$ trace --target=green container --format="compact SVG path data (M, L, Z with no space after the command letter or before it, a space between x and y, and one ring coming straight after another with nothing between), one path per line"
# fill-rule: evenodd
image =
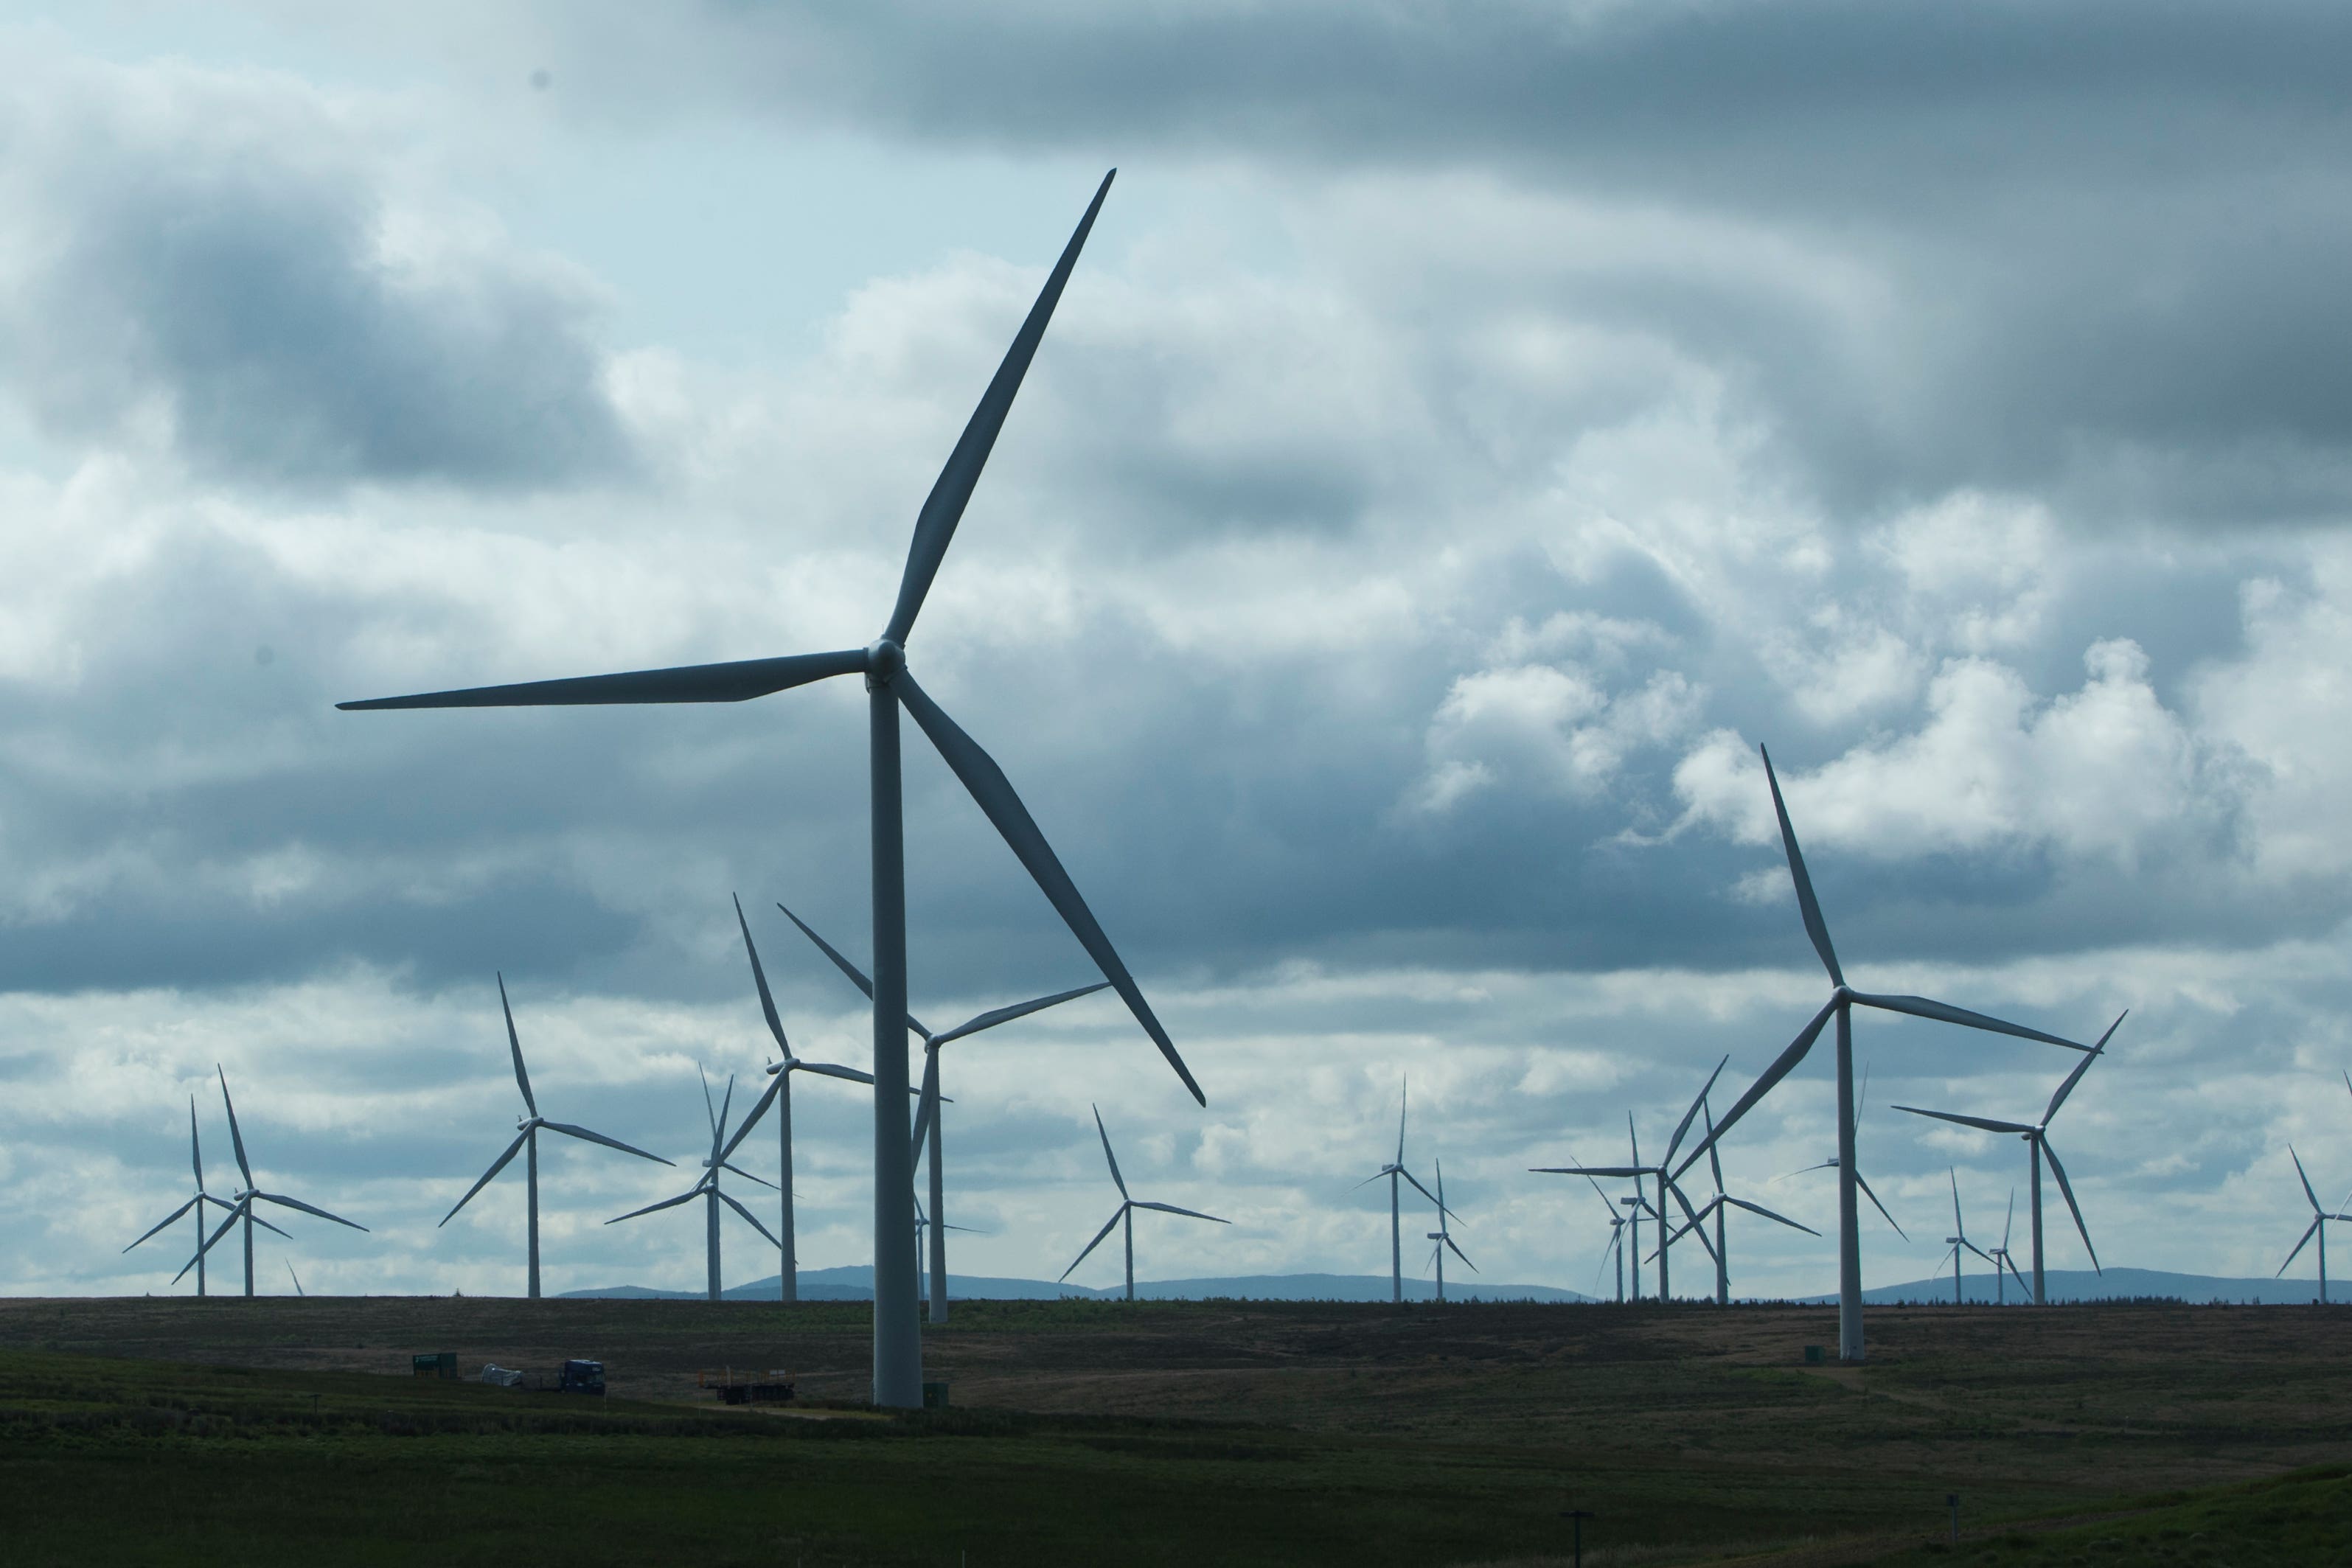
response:
M455 1381L458 1376L456 1353L444 1353L413 1354L412 1359L412 1375L418 1377L436 1377Z
M923 1406L927 1409L946 1409L950 1404L949 1393L950 1385L945 1381L923 1383Z
M1824 1346L1814 1344L1810 1344L1803 1347L1803 1359L1806 1364L1814 1364L1824 1363Z

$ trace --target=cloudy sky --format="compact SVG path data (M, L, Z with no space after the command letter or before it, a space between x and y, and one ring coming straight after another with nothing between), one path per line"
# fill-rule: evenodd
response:
M1465 1250L1492 1277L1591 1289L1605 1232L1592 1192L1524 1169L1656 1147L1718 1058L1736 1093L1826 995L1790 896L1756 747L1771 744L1848 975L2085 1038L2133 1009L2055 1138L2108 1263L2267 1274L2302 1228L2290 1141L2327 1197L2351 1181L2352 823L2352 120L2340 85L2352 17L2326 5L1526 4L1023 0L992 7L415 4L336 17L274 0L189 8L11 5L0 33L0 1291L163 1291L184 1248L119 1249L185 1197L191 1094L218 1189L231 1170L214 1064L226 1066L261 1181L366 1223L364 1238L295 1217L259 1253L338 1291L520 1291L522 1197L509 1177L436 1230L515 1117L493 974L504 971L543 1109L691 1162L703 1134L696 1068L757 1080L766 1044L728 895L741 894L799 1050L863 1065L859 1000L774 910L782 898L862 961L868 948L862 693L838 681L737 707L351 715L338 698L863 644L886 620L916 507L1103 170L1121 172L913 640L919 677L1013 777L1209 1092L1200 1111L1114 999L1098 997L951 1051L949 1163L958 1271L1053 1277L1114 1202L1087 1109L1099 1103L1136 1191L1234 1220L1140 1227L1145 1276L1385 1269L1384 1159L1409 1071L1415 1166L1443 1161ZM1863 1166L1916 1239L1864 1227L1866 1281L1927 1275L1948 1222L1949 1166L1982 1237L2025 1172L2020 1145L1894 1113L1895 1102L2031 1120L2073 1059L2053 1049L1864 1015ZM1087 960L913 727L906 733L912 998L930 1023L1094 977ZM545 1158L548 1287L700 1283L699 1227L685 1215L602 1226L683 1180L577 1145ZM799 1095L803 1266L869 1260L868 1103L823 1082ZM1827 1229L1832 1147L1826 1050L1746 1121L1727 1149L1731 1186ZM1751 1226L1733 1242L1743 1291L1832 1289L1829 1245ZM775 1265L732 1230L730 1283Z

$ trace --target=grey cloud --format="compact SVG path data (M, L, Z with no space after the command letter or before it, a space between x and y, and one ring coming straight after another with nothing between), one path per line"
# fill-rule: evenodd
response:
M83 442L140 439L160 423L175 450L199 473L247 484L309 488L364 481L527 488L625 474L635 463L629 438L604 389L596 297L582 278L427 213L394 214L396 185L389 157L294 86L159 67L130 71L58 70L49 92L18 103L5 128L15 166L6 182L23 245L0 326L14 390L52 434Z

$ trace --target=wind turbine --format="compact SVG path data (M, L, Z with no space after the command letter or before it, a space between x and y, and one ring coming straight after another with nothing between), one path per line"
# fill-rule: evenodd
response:
M1833 986L1832 997L1742 1096L1699 1149L1694 1149L1674 1172L1678 1176L1804 1058L1833 1017L1835 1020L1839 1151L1840 1288L1840 1358L1857 1363L1864 1358L1861 1270L1853 1139L1856 1110L1853 1070L1852 1009L1855 1004L2087 1051L2089 1048L2060 1037L1917 996L1862 993L1845 984L1768 754L1760 748L1803 925Z
M2025 1124L1902 1105L1895 1109L1988 1131L2020 1134L2028 1145L2031 1175L2030 1198L2032 1273L2032 1298L2036 1304L2045 1304L2042 1178L2042 1166L2045 1157L2097 1272L2103 1273L2062 1164L2047 1139L2047 1126L2092 1064L2100 1057L2128 1009L2112 1023L2087 1054L2076 1064L2051 1097L2040 1124Z
M1713 1254L1717 1268L1717 1304L1728 1306L1727 1241L1725 1227L1727 1209L1736 1207L1818 1238L1820 1232L1751 1201L1729 1196L1726 1191L1717 1147L1711 1140L1706 1148L1715 1187L1713 1195L1675 1235L1698 1228L1711 1214L1716 1221ZM1706 1113L1709 1133L1713 1130L1710 1108Z
M540 1242L538 1133L541 1128L587 1142L601 1145L667 1166L675 1163L581 1126L551 1121L540 1115L527 1074L501 973L498 982L515 1077L526 1108L515 1138L438 1224L444 1227L520 1153L526 1155L527 1221L527 1296L533 1301L541 1297Z
M1640 1265L1643 1260L1639 1250L1639 1233L1642 1215L1646 1211L1652 1212L1647 1199L1641 1195L1637 1185L1635 1195L1617 1200L1627 1211L1621 1222L1628 1228L1629 1234L1625 1244L1632 1248L1635 1264L1629 1281L1623 1282L1630 1290L1630 1299L1638 1304L1640 1285ZM1621 1288L1621 1297L1624 1296L1624 1290ZM1620 1267L1622 1270L1622 1260L1621 1255Z
M2319 1299L2322 1305L2327 1302L2325 1225L2331 1220L2345 1221L2352 1218L2343 1213L2329 1213L2322 1208L2296 1155L2290 1145L2290 1154L2314 1216L2311 1224L2276 1272L2274 1278L2281 1277L2301 1250L2316 1237L2318 1241Z
M915 1204L915 1236L919 1277L923 1274L923 1242L929 1221L919 1197ZM950 1224L944 1228L971 1234L981 1233L972 1228ZM943 1296L945 1292L943 1285L938 1293Z
M1964 1304L1962 1272L1963 1252L1972 1252L1990 1263L1994 1263L1997 1280L1999 1276L1999 1265L1995 1260L1966 1237L1957 1186L1956 1171L1948 1166L1948 1174L1950 1179L1955 1216L1955 1234L1946 1239L1955 1273L1955 1306Z
M2010 1196L2001 1244L1990 1250L1990 1255L1996 1261L1997 1304L2005 1306L2005 1286L2007 1277L2018 1277L2021 1287L2027 1284L2022 1275L2018 1273L2010 1251L2009 1243L2013 1226L2015 1192L2013 1186Z
M1861 1196L1866 1197L1900 1238L1907 1243L1907 1235L1895 1220L1857 1168L1853 1178ZM1853 1114L1853 1138L1858 1149L1859 1124L1866 1099L1869 1067L1865 1064L1860 1088L1855 1097ZM1812 1166L1804 1167L1772 1179L1776 1183L1817 1170L1841 1168L1841 1158L1834 1155L1830 1158Z
M289 1274L299 1297L303 1297L308 1294L303 1289L289 1260L285 1260Z
M183 1277L189 1268L202 1267L204 1256L240 1218L245 1221L243 1232L244 1274L244 1296L254 1296L253 1228L256 1223L284 1237L288 1234L254 1214L254 1205L260 1200L310 1214L365 1233L367 1228L297 1199L258 1190L252 1175L223 1070L216 1064L232 1135L233 1149L245 1186L235 1196L221 1224L201 1246L196 1256L180 1271Z
M1386 1176L1391 1186L1391 1222L1392 1303L1402 1301L1401 1229L1400 1181L1412 1185L1423 1197L1434 1203L1440 1202L1403 1165L1403 1155L1409 1086L1408 1082L1401 1085L1399 1141L1395 1159L1370 1176L1354 1185L1358 1188Z
M842 1065L806 1061L794 1056L781 1022L738 897L735 905L763 1015L782 1058L765 1068L772 1080L740 1125L719 1158L729 1158L772 1104L778 1111L780 1168L781 1239L780 1300L790 1303L798 1300L791 1087L790 1077L797 1071L871 1085L875 1081L873 1075Z
M1138 986L1001 768L922 689L907 668L906 642L1114 176L1107 174L919 511L896 603L881 636L865 648L434 693L337 705L356 709L741 701L835 676L862 674L868 692L872 901L875 965L874 1402L887 1408L920 1406L921 1347L914 1271L902 1242L912 1223L910 1168L907 1162L906 930L898 712L908 709L1199 1103L1206 1100Z
M192 1165L195 1182L194 1195L122 1250L127 1253L194 1210L198 1248L196 1266L199 1298L207 1295L206 1272L203 1260L206 1229L205 1204L213 1204L226 1211L233 1207L232 1203L209 1194L204 1179L196 1121L194 1097L191 1095L190 1116ZM266 1220L257 1222L281 1236L287 1234Z
M1672 1134L1664 1159L1654 1166L1642 1163L1632 1113L1627 1114L1632 1163L1622 1167L1533 1167L1533 1174L1556 1174L1635 1179L1637 1186L1643 1177L1654 1177L1658 1189L1655 1203L1641 1202L1657 1225L1662 1242L1653 1256L1658 1266L1658 1300L1670 1301L1669 1251L1674 1239L1696 1228L1696 1212L1675 1179L1681 1170L1668 1171L1675 1151L1696 1118L1727 1061L1727 1055L1712 1073ZM1670 1221L1666 1207L1669 1194L1681 1208L1687 1222L1681 1232L1669 1233ZM1704 1249L1713 1255L1713 1245L1702 1228L1695 1231ZM1638 1215L1633 1241L1638 1258Z
M1449 1212L1443 1200L1442 1158L1433 1163L1439 1195L1433 1200L1436 1206L1438 1229L1428 1234L1427 1239L1434 1243L1432 1260L1435 1270L1436 1299L1441 1304L1444 1301L1444 1257L1449 1249L1467 1267L1478 1271L1451 1238L1448 1223Z
M1113 1228L1124 1225L1125 1261L1125 1301L1134 1301L1134 1279L1132 1230L1132 1212L1139 1207L1199 1218L1223 1224L1232 1223L1223 1218L1159 1202L1131 1199L1121 1176L1097 1107L1093 1109L1110 1174L1123 1199L1117 1211L1056 1281L1061 1283L1108 1236Z
M943 1045L1105 988L1108 982L1097 983L985 1011L948 1030L934 1035L908 1012L905 1024L924 1043L925 1067L917 1117L909 1142L909 1172L928 1136L929 1182L931 1212L943 1215L944 1205L940 1052ZM930 1232L929 1322L944 1323L949 1314L945 1231L966 1228L947 1224ZM860 991L871 998L874 987L867 977L782 903L777 905Z
M703 1175L687 1192L608 1220L608 1225L688 1203L698 1197L705 1198L707 1247L707 1300L721 1300L720 1203L731 1208L773 1245L782 1245L743 1204L720 1189L719 1176L722 1168L761 1185L772 1185L726 1162L722 1147L735 1081L730 1074L722 1105L713 1110L705 1072L701 1080L711 1137L710 1155L703 1163Z

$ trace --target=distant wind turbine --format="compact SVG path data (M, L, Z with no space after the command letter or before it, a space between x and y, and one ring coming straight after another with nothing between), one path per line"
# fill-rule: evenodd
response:
M1742 1096L1703 1145L1687 1155L1675 1173L1677 1176L1803 1060L1832 1017L1835 1020L1839 1176L1840 1260L1840 1358L1857 1363L1864 1358L1862 1284L1853 1140L1856 1111L1853 1069L1852 1009L1855 1004L2086 1051L2090 1049L2066 1039L1917 996L1862 993L1846 984L1809 876L1767 750L1762 757L1803 925L1833 986L1831 998Z
M1097 1109L1092 1108L1110 1174L1123 1199L1117 1211L1059 1278L1057 1283L1066 1280L1109 1234L1113 1228L1124 1225L1125 1261L1125 1301L1134 1301L1134 1281L1132 1212L1139 1208L1169 1213L1225 1224L1232 1223L1220 1218L1159 1202L1131 1199L1118 1166Z
M1105 177L919 511L895 606L880 636L864 648L433 693L337 705L347 709L738 702L835 676L863 675L868 693L873 947L876 978L873 1033L875 1071L873 1398L878 1406L919 1407L922 1395L921 1343L913 1264L902 1242L912 1224L907 1100L905 881L898 713L906 707L1199 1103L1206 1098L1034 821L995 761L930 698L907 668L907 641L1117 171Z
M1716 1144L1709 1142L1707 1151L1715 1191L1675 1235L1700 1228L1710 1214L1716 1221L1712 1250L1717 1270L1716 1299L1718 1305L1729 1305L1726 1218L1727 1209L1735 1207L1818 1238L1821 1233L1754 1202L1727 1195ZM1708 1130L1712 1132L1711 1110L1706 1112Z
M797 1301L796 1220L793 1186L793 1122L790 1077L795 1071L870 1085L876 1081L871 1074L842 1065L807 1061L794 1056L783 1029L738 897L733 901L763 1015L782 1060L767 1065L772 1081L739 1126L719 1157L728 1159L772 1106L777 1110L780 1161L780 1301Z
M984 1011L945 1031L934 1034L908 1012L905 1025L923 1042L925 1065L916 1122L909 1143L909 1170L928 1137L929 1183L931 1213L944 1214L944 1192L940 1051L947 1044L1105 988L1108 982L1097 983ZM929 1322L945 1322L949 1312L945 1231L965 1228L948 1224L930 1231ZM781 902L777 906L860 991L871 998L874 992L868 977Z
M519 1120L519 1130L514 1139L438 1224L445 1226L521 1152L526 1157L527 1225L527 1299L537 1300L541 1296L537 1134L541 1128L668 1166L675 1163L582 1126L551 1121L538 1113L500 973L497 978L515 1077L527 1114Z
M2063 1167L2047 1137L2048 1125L2090 1067L2100 1058L2128 1010L2113 1022L2086 1056L2078 1061L2051 1097L2040 1124L2026 1124L1903 1105L1894 1109L1991 1132L2020 1134L2029 1148L2031 1178L2030 1201L2032 1275L2032 1300L2037 1304L2045 1304L2042 1178L2042 1163L2046 1159L2097 1272L2103 1273Z
M1907 1243L1907 1235L1895 1220L1856 1166L1854 1181L1861 1195L1868 1199L1889 1226ZM1853 1140L1858 1151L1859 1125L1866 1100L1870 1068L1865 1064L1853 1111ZM1829 1159L1811 1166L1804 1167L1772 1179L1776 1183L1818 1170L1841 1168L1841 1159L1835 1155Z
M295 1271L289 1259L284 1260L299 1297L306 1296L307 1292L303 1290L298 1275Z
M206 1225L205 1204L211 1204L227 1211L235 1207L228 1201L208 1194L203 1173L194 1095L190 1098L191 1162L195 1182L194 1195L123 1249L127 1253L194 1210L195 1239L199 1247L196 1260L197 1292L200 1297L207 1295L206 1272L203 1259ZM260 1225L284 1237L286 1233L266 1220L259 1220Z
M1432 1262L1435 1270L1436 1300L1442 1304L1444 1301L1444 1255L1449 1250L1474 1272L1477 1270L1451 1238L1447 1209L1443 1197L1442 1159L1434 1162L1434 1172L1438 1191L1435 1198L1437 1228L1426 1237L1433 1242Z
M1672 1242L1684 1233L1693 1233L1713 1258L1715 1247L1703 1228L1696 1228L1696 1212L1676 1181L1681 1170L1669 1170L1677 1147L1688 1132L1728 1060L1724 1057L1693 1102L1672 1135L1664 1160L1653 1166L1642 1163L1632 1113L1627 1114L1632 1163L1624 1166L1595 1167L1578 1166L1534 1168L1534 1174L1556 1174L1635 1179L1654 1178L1658 1186L1655 1202L1643 1201L1658 1228L1661 1243L1653 1256L1658 1266L1658 1300L1671 1301L1669 1253ZM1669 1196L1683 1212L1685 1222L1681 1231L1674 1231L1667 1206ZM1638 1258L1638 1226L1633 1238Z
M2025 1278L2016 1270L2009 1245L2013 1226L2015 1192L2013 1186L2010 1195L2001 1243L1990 1250L1990 1257L1996 1260L1997 1305L2005 1305L2005 1285L2008 1277L2017 1277L2022 1288L2026 1286Z
M1963 1252L1972 1252L1990 1263L1994 1263L1997 1281L1999 1277L1999 1265L1995 1259L1967 1238L1962 1219L1960 1201L1958 1194L1956 1170L1947 1167L1951 1185L1955 1218L1955 1234L1946 1239L1955 1273L1955 1305L1964 1304L1962 1272Z
M2297 1155L2290 1145L2290 1154L2314 1217L2310 1225L2273 1276L2283 1277L2285 1269L2315 1237L2317 1241L2319 1300L2323 1305L2328 1301L2326 1260L2326 1224L2332 1220L2341 1222L2352 1218L2352 1215L2326 1212L2317 1202L2315 1195Z
M244 1295L250 1299L255 1293L253 1257L253 1226L257 1223L282 1236L287 1234L253 1212L256 1202L266 1202L309 1214L365 1233L368 1228L298 1199L258 1190L247 1160L233 1103L226 1083L225 1071L216 1065L232 1135L233 1149L245 1186L232 1199L227 1215L181 1273L202 1265L203 1258L238 1220L243 1218Z
M1436 1204L1440 1200L1406 1168L1403 1163L1409 1087L1409 1082L1401 1084L1399 1136L1395 1159L1354 1186L1358 1187L1386 1177L1391 1187L1391 1240L1392 1302L1402 1302L1401 1228L1400 1182L1411 1184L1425 1197Z
M915 1242L917 1250L919 1276L923 1273L923 1241L929 1221L919 1197L915 1204L916 1224ZM981 1233L972 1228L950 1224L944 1228L970 1234ZM944 1284L939 1292L944 1295Z
M781 1245L775 1236L744 1206L719 1187L719 1176L722 1168L764 1186L773 1184L726 1163L722 1147L735 1081L730 1075L722 1106L713 1109L706 1072L702 1083L711 1139L709 1157L703 1162L703 1175L687 1192L607 1220L608 1225L688 1203L698 1197L705 1199L707 1249L707 1300L719 1301L721 1297L720 1204L731 1208L772 1245Z

